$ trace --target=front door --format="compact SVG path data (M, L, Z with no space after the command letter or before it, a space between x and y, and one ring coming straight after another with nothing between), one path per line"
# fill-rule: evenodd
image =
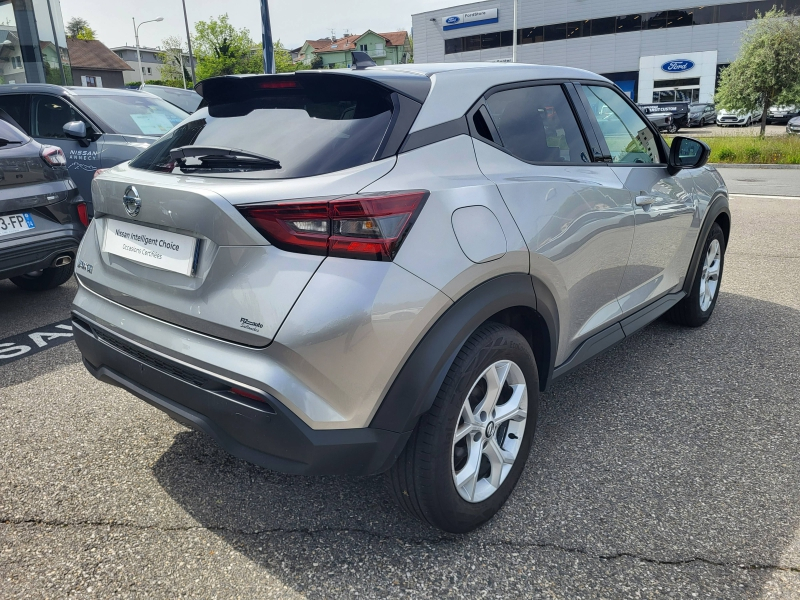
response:
M63 126L70 121L84 121L87 125L87 129L92 127L91 122L66 100L60 97L44 94L33 94L31 105L31 135L41 143L59 146L65 154L70 175L77 185L84 200L91 203L91 185L94 173L101 165L102 144L101 140L92 141L87 144L67 137L63 131Z
M694 245L691 226L696 209L692 175L686 170L672 176L667 169L667 156L658 133L617 90L610 86L596 85L583 85L581 89L607 156L611 161L611 169L634 198L635 228L633 244L628 262L619 290L619 300L624 315L629 314L661 296L678 289L682 284L688 268L687 252Z
M549 84L517 86L487 94L484 107L472 116L476 129L475 151L481 171L496 184L528 245L532 271L554 290L560 317L559 346L555 364L562 364L582 341L619 319L622 311L616 298L633 240L633 211L631 194L622 185L608 164L592 162L589 146L595 146L597 142L587 144L568 98L566 86Z

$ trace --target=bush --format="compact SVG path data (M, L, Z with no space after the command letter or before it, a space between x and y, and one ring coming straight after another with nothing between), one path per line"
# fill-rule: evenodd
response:
M731 149L727 147L722 147L718 152L717 157L720 161L725 162L729 161L732 162L736 159L736 153Z
M800 164L800 135L784 135L782 136L770 136L762 138L724 136L726 137L699 138L711 147L710 163L719 162L743 164ZM672 137L665 137L666 141L671 145Z

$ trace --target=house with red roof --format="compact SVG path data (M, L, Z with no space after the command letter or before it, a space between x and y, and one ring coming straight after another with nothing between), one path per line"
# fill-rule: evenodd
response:
M322 57L322 68L340 68L349 67L352 63L352 51L359 51L366 52L378 66L411 62L411 46L410 39L406 31L379 33L369 30L362 34L350 35L334 40L329 39L317 40L307 40L301 48L298 54L298 60L310 65L316 57Z

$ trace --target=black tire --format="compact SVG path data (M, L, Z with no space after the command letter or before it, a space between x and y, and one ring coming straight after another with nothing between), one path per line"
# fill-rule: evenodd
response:
M72 276L74 272L74 264L70 263L69 265L58 267L47 268L39 272L10 278L13 283L22 289L29 291L42 291L51 289L60 286L69 280Z
M700 327L708 321L715 308L718 299L724 268L725 244L724 233L718 224L714 222L705 242L690 293L667 313L667 317L674 323L690 327ZM715 239L720 245L720 256L719 273L716 290L710 304L706 310L702 310L700 301L701 287L701 281L703 274L703 266L710 247Z
M527 341L515 329L496 323L486 323L477 329L462 347L447 375L430 411L421 417L407 445L394 465L386 474L388 486L401 507L414 516L442 530L453 533L464 533L475 529L491 519L501 508L514 488L524 468L529 452L537 421L539 386L538 373L533 353ZM460 496L453 478L453 439L467 395L488 367L500 360L512 360L521 370L527 389L527 418L516 458L507 475L492 495L480 502L469 502ZM494 436L499 439L501 426Z

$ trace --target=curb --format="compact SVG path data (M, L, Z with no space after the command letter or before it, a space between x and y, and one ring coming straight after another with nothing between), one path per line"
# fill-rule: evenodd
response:
M792 164L747 164L725 163L707 163L716 168L730 168L753 169L800 169L800 165Z

